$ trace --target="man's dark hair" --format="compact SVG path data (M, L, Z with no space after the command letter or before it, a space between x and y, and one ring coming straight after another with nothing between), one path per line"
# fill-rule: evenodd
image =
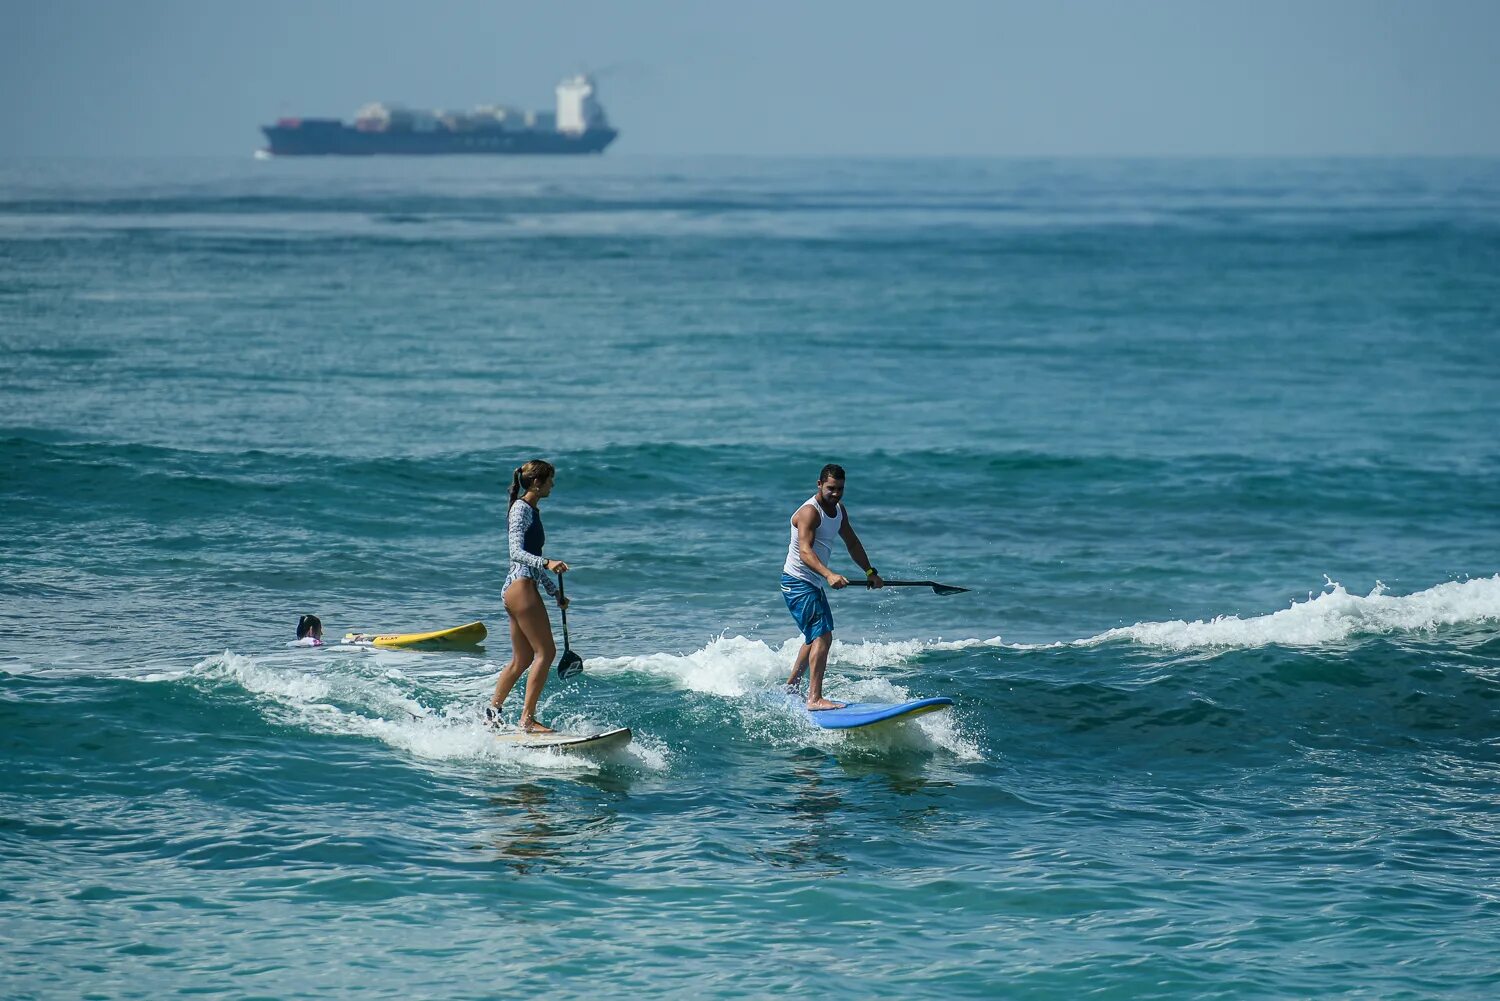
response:
M840 480L845 480L846 476L845 471L841 465L831 463L824 466L821 471L817 482L821 483L830 478Z

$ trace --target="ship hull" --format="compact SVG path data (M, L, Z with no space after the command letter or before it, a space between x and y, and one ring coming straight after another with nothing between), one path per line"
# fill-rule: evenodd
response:
M618 135L614 129L593 129L577 134L535 131L479 130L466 132L362 131L335 121L306 120L295 123L261 127L268 141L267 153L278 156L458 155L524 155L528 154L551 155L601 153Z

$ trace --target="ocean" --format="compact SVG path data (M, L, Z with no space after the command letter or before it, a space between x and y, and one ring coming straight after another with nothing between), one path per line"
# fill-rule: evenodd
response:
M592 158L269 161L214 159L0 161L0 991L6 998L646 997L1492 999L1500 985L1500 160L1035 160L659 158L613 154ZM631 747L604 759L561 757L500 746L478 715L509 648L503 605L505 496L513 467L535 456L557 465L546 554L569 561L570 637L587 670L546 687L540 716L566 729L634 728ZM970 587L837 592L828 694L860 702L951 696L953 709L862 737L815 730L777 692L799 643L777 587L791 516L829 461L846 467L849 518L882 574ZM488 623L483 650L428 652L289 645L300 613L320 614L329 635Z

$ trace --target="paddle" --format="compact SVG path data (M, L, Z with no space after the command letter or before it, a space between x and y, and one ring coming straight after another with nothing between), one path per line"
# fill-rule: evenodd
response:
M943 584L928 580L896 580L884 579L883 584L887 587L911 587L924 586L931 587L935 594L944 596L967 592L971 589ZM862 582L857 580L850 580L850 586L855 586ZM872 587L867 579L863 584L868 588Z
M563 580L563 574L557 573L559 602L564 635L564 649L556 668L558 679L566 679L583 672L584 663L581 657L570 649Z

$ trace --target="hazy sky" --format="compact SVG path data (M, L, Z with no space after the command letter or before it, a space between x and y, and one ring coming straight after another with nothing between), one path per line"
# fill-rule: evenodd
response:
M741 2L389 0L0 0L0 154L245 154L264 143L257 127L284 115L348 117L372 99L447 109L496 102L550 109L557 78L582 68L600 70L601 99L622 136L612 153L931 154L1500 154L1500 0L1119 0L856 2L745 0Z

